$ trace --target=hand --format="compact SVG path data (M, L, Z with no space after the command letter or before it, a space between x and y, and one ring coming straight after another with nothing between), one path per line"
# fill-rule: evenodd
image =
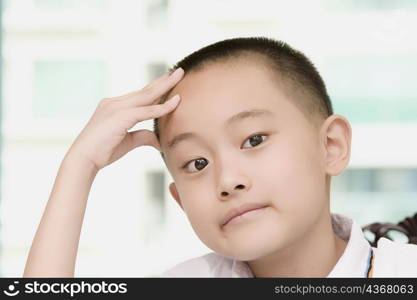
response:
M94 113L85 127L81 132L72 145L68 153L73 157L92 163L94 167L97 171L117 160L133 149L143 145L149 145L154 147L160 151L161 148L156 136L153 131L143 129L130 132L128 130L143 120L158 118L173 111L177 106L180 99L180 95L175 95L169 100L162 104L157 104L162 96L176 85L184 75L183 69L179 68L170 75L168 72L152 82L142 89L122 96L110 98L104 98L98 105Z

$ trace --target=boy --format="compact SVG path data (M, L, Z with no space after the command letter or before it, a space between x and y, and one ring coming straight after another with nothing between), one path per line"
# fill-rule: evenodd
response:
M377 249L371 249L360 228L351 218L329 212L330 177L340 174L346 167L350 158L351 128L348 121L342 116L333 114L331 103L320 75L304 55L283 43L264 38L242 38L222 41L206 47L188 56L173 67L185 69L186 76L168 95L180 94L182 102L174 112L155 121L155 132L162 146L162 156L174 180L169 187L171 194L187 215L196 234L214 252L185 262L166 271L162 276L199 277L354 277L381 276L417 276L417 246L398 244L384 238L380 239ZM227 219L236 214L242 214L223 224ZM246 214L241 213L254 208Z
M344 171L350 158L351 130L349 122L342 116L334 114L324 83L312 64L303 54L280 42L265 38L239 38L222 41L205 47L188 56L174 66L175 71L170 76L166 74L142 90L119 97L104 99L85 128L71 147L62 164L50 198L30 251L24 274L28 276L73 276L77 246L88 193L95 176L99 170L138 146L150 145L159 150L166 165L174 180L169 186L170 193L186 214L196 234L213 252L181 263L164 272L163 277L385 277L405 276L417 277L417 246L395 243L382 238L375 249L370 247L357 223L348 217L330 213L330 179ZM155 133L145 130L125 133L138 122L151 117L155 120Z

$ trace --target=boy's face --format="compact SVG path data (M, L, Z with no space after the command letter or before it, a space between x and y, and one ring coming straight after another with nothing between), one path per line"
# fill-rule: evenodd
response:
M319 132L287 98L263 67L245 62L212 64L200 71L188 73L170 92L170 96L179 93L182 100L173 112L160 119L161 135L161 148L166 158L167 166L175 182L170 184L170 192L187 215L196 234L209 248L222 255L242 260L253 260L283 249L302 237L326 211L328 204L323 154L320 144ZM242 222L232 223L222 226L225 215L232 209L248 203L264 204L268 206ZM262 110L270 112L228 122L230 118L241 111ZM179 142L172 148L168 148L167 143L183 132L193 132L196 136Z

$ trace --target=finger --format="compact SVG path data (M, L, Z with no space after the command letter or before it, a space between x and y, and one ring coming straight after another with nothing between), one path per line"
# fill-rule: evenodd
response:
M180 101L180 96L177 94L171 98L163 104L159 104L147 106L137 107L128 110L128 113L134 121L130 128L134 126L137 123L146 120L152 119L159 118L167 114L172 112L177 106Z
M131 99L134 105L148 105L156 102L160 100L159 98L170 90L182 79L184 75L184 70L181 68L177 68L172 74L165 78L162 78L161 81L154 84L142 90L141 93L138 93L138 97L133 96ZM130 99L125 99L128 101Z
M151 89L155 86L159 85L160 84L172 75L177 69L173 71L167 71L167 72L163 74L164 75L158 78L158 79L153 81L147 85L143 88L142 89L142 90L146 90Z
M141 129L136 131L128 132L129 135L131 135L131 143L129 151L132 149L137 148L137 147L146 145L151 146L155 148L160 152L161 151L161 147L159 142L154 132L145 129Z
M158 84L164 80L165 80L170 76L170 72L168 71L161 76L150 83L143 88L126 94L116 97L115 96L115 100L123 100L131 97L141 93L144 89L149 89L156 84Z

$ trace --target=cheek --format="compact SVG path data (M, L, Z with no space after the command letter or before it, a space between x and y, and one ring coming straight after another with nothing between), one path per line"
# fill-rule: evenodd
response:
M187 183L187 189L182 191L183 207L192 228L199 239L208 247L212 249L218 249L219 224L217 224L219 217L219 204L214 191L208 191L213 189L214 184L210 182L209 176L206 178L201 178L197 181Z
M324 179L318 157L317 148L311 143L301 143L297 140L286 139L286 142L280 143L269 153L262 157L272 157L272 159L261 159L262 166L259 167L260 172L264 172L257 178L262 178L262 185L269 189L276 208L280 211L295 214L299 214L322 207L322 202L325 200Z
M193 230L200 240L208 247L214 250L217 244L216 239L218 235L216 225L216 221L218 217L215 213L213 207L204 204L201 200L197 205L191 205L188 207L189 211L187 215L191 226Z
M182 191L181 199L183 199L183 208L186 214L188 219L197 235L205 235L208 230L212 227L216 219L215 209L216 201L215 195L204 191L208 191L208 185L204 183L204 179L200 179L192 183L187 183L187 189L183 190Z

